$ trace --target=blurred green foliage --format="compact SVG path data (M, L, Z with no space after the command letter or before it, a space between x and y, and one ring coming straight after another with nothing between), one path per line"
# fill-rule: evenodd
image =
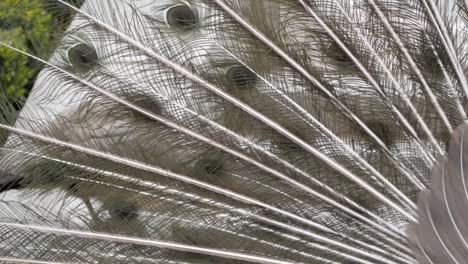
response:
M0 40L19 49L38 54L38 47L47 47L49 43L49 35L53 29L53 21L52 16L45 8L41 0L0 0ZM39 66L26 56L2 46L0 49L0 91L8 97L12 99L24 98L28 90L32 85L33 79L39 70Z

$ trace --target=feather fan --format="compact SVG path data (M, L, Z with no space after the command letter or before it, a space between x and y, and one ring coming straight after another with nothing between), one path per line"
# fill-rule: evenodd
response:
M468 238L464 215L467 206L464 170L466 144L464 137L468 92L467 70L468 8L466 1L416 0L87 0L80 6L74 1L56 0L51 2L75 14L66 33L50 35L55 50L46 56L22 49L0 35L0 46L44 65L25 104L1 98L0 135L7 139L0 149L0 188L3 192L0 207L0 260L9 263L260 263L272 264L327 263L465 263L468 255ZM15 15L27 15L28 6L12 6Z

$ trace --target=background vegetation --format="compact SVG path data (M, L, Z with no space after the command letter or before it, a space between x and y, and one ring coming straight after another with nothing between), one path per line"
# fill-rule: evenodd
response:
M41 57L46 57L53 50L55 46L52 40L64 32L73 14L73 12L54 0L0 0L0 41L5 42L17 48L28 51ZM35 79L42 65L27 57L5 47L0 47L0 93L7 98L13 101L19 100L24 101L32 87ZM82 1L75 1L72 3L80 5Z

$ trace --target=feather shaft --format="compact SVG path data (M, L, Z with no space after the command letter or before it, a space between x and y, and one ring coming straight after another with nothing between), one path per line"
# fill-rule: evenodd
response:
M149 55L192 80L202 85L211 91L235 105L244 111L268 126L274 129L279 133L283 135L326 163L340 173L356 183L383 202L398 211L409 219L414 219L413 215L409 213L400 206L367 183L333 160L305 142L281 126L264 115L218 88L201 78L195 75L188 70L173 62L161 55L146 47L141 45L130 37L116 30L98 19L67 3L62 0L57 0L67 6L82 14L111 32L115 34L124 40L134 45ZM391 185L387 186L404 200L406 200L410 203L414 203L392 184L385 179L379 179Z
M305 142L278 124L244 103L233 97L192 73L188 70L147 48L123 33L117 31L105 23L75 7L61 0L58 1L82 14L111 32L115 34L124 40L134 45L149 55L160 61L190 79L202 85L211 91L230 102L249 114L275 130L308 151L351 180L355 182L368 192L372 194L380 200L401 213L409 219L414 219L414 216L409 213L366 182L350 172L345 168ZM413 203L394 186L385 179L381 179L381 180L390 184L389 188L396 193L403 199Z
M401 39L395 31L390 23L378 6L374 0L368 0L369 2L387 30L407 60L413 70L416 74L425 90L433 105L435 109L445 124L446 127L451 134L453 132L453 128L444 111L440 105L437 99L429 86L426 80L408 51Z
M450 61L461 84L466 97L468 98L468 82L464 73L463 68L458 59L458 55L454 46L450 39L449 34L441 16L437 8L431 0L423 0L421 1L425 8L430 19L441 37L441 40L445 50L449 57Z
M0 261L8 263L17 263L36 264L72 264L70 263L58 262L42 261L40 260L26 259L12 258L0 257Z
M327 89L323 85L320 81L313 76L303 67L299 64L292 58L283 50L270 40L263 34L254 28L221 0L214 0L216 3L234 18L248 30L259 39L274 51L294 68L298 71L330 98L335 105L340 109L349 117L354 121L382 148L389 157L393 157L390 151L381 139L357 116L347 107L341 102ZM422 152L425 153L426 149Z
M33 230L46 233L52 233L60 235L70 235L88 238L105 240L149 246L187 252L202 254L219 257L265 264L294 264L295 262L282 261L264 257L223 250L208 248L193 246L172 242L157 240L151 240L138 238L134 237L114 235L103 233L83 231L65 229L41 226L1 222L0 225Z
M446 252L450 257L452 261L457 264L459 263L458 261L452 253L448 248L444 241L441 237L438 230L437 226L434 223L431 210L429 208L428 203L425 203L425 207L426 213L428 217L430 224L434 232L440 243Z
M410 219L414 219L415 218L398 205L384 196L367 183L363 181L338 164L333 161L294 135L292 135L276 124L274 124L265 120L271 127L276 127L278 132L286 136L300 146L318 157L345 176L346 176L357 183L362 187L382 201L401 213ZM246 27L257 36L261 40L271 44L269 46L283 58L287 58L292 61L291 64L296 65L301 68L303 72L315 80L310 74L293 60L283 51L266 38L263 34L257 31L245 21L221 0L213 0L231 15L240 23ZM394 184L389 183L388 187L402 199L410 202L408 204L414 204L411 200L393 185ZM365 132L376 135L366 126L355 115L351 113L356 122L362 124L362 128L369 131ZM265 119L258 113L252 113L260 120ZM320 84L327 94L331 96L331 93ZM389 181L385 179L379 179L385 183ZM247 112L252 109L246 109Z
M354 31L363 42L368 50L374 55L376 59L383 68L397 89L403 96L404 101L408 105L418 121L422 126L425 132L429 137L434 146L435 146L440 154L444 153L435 139L433 134L428 127L415 108L413 104L408 98L406 94L387 66L377 54L375 50L369 42L356 27ZM384 98L387 96L382 91L379 85L372 76L340 39L316 13L302 0L298 0L304 7L320 24L339 46L353 61L365 75ZM409 123L408 121L394 105L390 102L390 107L395 114L399 117L403 124L410 132L415 139L419 139L418 135L414 129ZM429 164L433 165L432 161L434 158L422 145L418 140L418 146L423 154L427 157ZM338 7L349 23L353 23L349 16L343 8L341 4L338 3Z
M347 238L329 228L312 221L257 200L252 198L223 188L179 174L160 168L137 161L131 160L81 146L36 134L32 132L2 124L0 124L0 128L24 136L44 142L64 147L83 153L115 162L138 169L181 181L228 197L241 202L259 206L303 223L327 233L333 234L377 250L377 248L364 242L355 239ZM376 259L381 260L380 255L375 255L332 239L327 238L309 231L263 217L257 216L256 218L292 231L310 235L316 239L335 245L339 246L357 253Z
M465 136L468 126L465 124L458 127L452 136L449 149L448 157L441 159L434 168L431 175L431 184L430 189L426 190L419 194L418 199L418 207L420 211L419 221L416 223L411 223L408 229L408 237L416 257L421 263L440 263L447 262L462 263L466 258L468 250L467 244L463 234L467 232L465 221L466 196L463 182L466 175L465 173L467 160L466 155L468 145Z
M95 90L128 107L152 119L160 122L170 127L182 132L199 140L224 151L252 164L265 171L283 180L300 189L305 191L313 196L318 198L342 210L352 216L357 218L375 228L393 236L397 235L400 238L401 231L384 221L379 217L358 205L320 182L315 181L313 182L324 188L339 195L339 198L345 200L355 206L360 210L364 211L378 221L375 222L355 211L350 209L327 196L299 182L294 180L279 172L259 162L254 160L243 154L214 141L168 120L145 110L127 101L120 98L115 95L88 82L83 80L76 76L35 56L0 42L0 45L4 45L16 51L33 58L57 70ZM390 240L392 244L396 245L406 250L406 247L400 243ZM306 172L299 171L303 174ZM309 176L308 177L315 180L315 179Z
M446 183L446 173L443 165L442 168L441 174L442 182L442 194L444 199L445 207L446 205L448 215L452 224L453 225L456 232L460 239L463 243L466 249L468 249L468 244L465 239L460 230L454 218L449 201L448 202ZM466 190L466 187L463 172L463 168L460 168L462 173L462 183L465 190ZM463 158L463 153L461 148L460 150L460 164L462 164ZM461 144L463 145L464 138L462 138Z
M58 1L82 14L123 39L128 42L134 45L146 53L157 59L175 70L183 74L189 78L201 84L207 88L240 108L266 124L293 141L303 148L322 160L330 166L342 174L355 182L363 188L391 207L398 211L409 219L414 219L414 216L409 213L366 182L355 175L325 155L285 129L273 121L249 106L244 104L235 98L217 88L208 82L193 74L189 71L164 57L156 53L150 49L139 44L139 43L123 33L117 31L108 25L77 8L61 0ZM389 183L389 187L404 199L412 202L394 186L385 179L382 180ZM94 87L100 90L104 93L109 93L90 84L91 87ZM113 96L119 102L125 101L117 97ZM3 45L7 46L4 42Z
M386 103L399 118L404 125L418 141L418 146L421 146L420 140L416 132L405 117L403 115L393 104L383 92L380 86L371 74L346 46L340 39L317 14L313 11L311 7L306 4L304 0L298 0L304 8L323 28L329 35L352 60L361 71L376 89L385 99ZM421 190L426 187L413 175L405 168L403 167L401 163L392 159L392 160L397 166L404 175L416 186ZM423 127L427 128L425 131L429 133L428 136L436 143L436 147L438 145L433 135L430 131L427 126L418 113L409 99L405 95L403 99L411 109L415 115L418 121L424 122ZM395 85L400 85L392 78L391 74L386 67L384 67L391 78ZM364 37L363 40L367 44L368 44ZM401 92L401 88L397 89ZM423 153L427 151L424 149Z
M441 69L445 79L451 89L452 92L455 96L457 93L454 83L453 82L448 73L446 66L445 66L436 50L436 49L433 43L431 43L427 38L426 41L428 41L431 48L433 52L436 57L437 63ZM468 119L466 111L465 111L460 100L456 100L456 105L458 112L459 110L460 115L464 120Z
M77 167L84 170L102 175L122 181L133 182L142 187L148 187L155 190L166 191L164 192L171 191L187 198L191 200L195 198L193 195L186 194L177 190L148 181L134 179L130 176L102 170L58 159L45 156L36 155L22 151L18 151L2 148L1 149L5 151L11 151L23 154L24 155L33 156ZM232 211L261 221L270 224L283 227L286 229L295 231L306 235L309 233L300 232L299 229L292 229L280 222L256 215L244 210L235 208L224 203L221 208L227 208ZM83 181L95 182L95 183L107 185L118 188L124 188L127 190L131 190L124 187L120 187L114 184L103 183L98 181L73 177L70 177ZM399 257L393 256L404 262L411 258L408 255L404 254L400 251L391 249L396 254L401 256ZM408 248L400 243L399 243L384 236L382 238L404 250L408 250ZM140 194L154 196L149 193L141 192L134 190ZM91 207L90 211L93 211L92 206L85 201L85 205L89 208ZM385 252L377 248L372 248L384 254ZM91 213L92 217L97 219L96 213ZM343 255L348 258L352 255ZM221 204L220 202L216 202L216 204ZM367 246L365 243L363 246ZM202 198L197 198L198 200Z

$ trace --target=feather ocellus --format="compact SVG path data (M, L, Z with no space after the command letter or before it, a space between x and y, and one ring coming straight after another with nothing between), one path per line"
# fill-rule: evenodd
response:
M406 230L409 223L426 221L416 201L418 192L437 185L429 175L435 163L446 155L448 141L454 129L466 120L465 33L465 5L428 0L395 1L381 0L344 1L338 0L194 0L190 1L88 0L80 7L61 0L56 1L76 13L71 25L50 57L30 53L13 46L8 40L0 39L0 44L44 64L44 68L21 112L4 115L0 129L10 133L0 161L3 185L20 188L21 198L12 203L12 190L6 192L0 215L0 260L23 262L42 261L48 263L412 263L421 260L412 240L408 244ZM466 248L462 247L452 255L461 264ZM3 102L2 109L11 109L11 102ZM457 232L448 232L443 239L453 236Z

